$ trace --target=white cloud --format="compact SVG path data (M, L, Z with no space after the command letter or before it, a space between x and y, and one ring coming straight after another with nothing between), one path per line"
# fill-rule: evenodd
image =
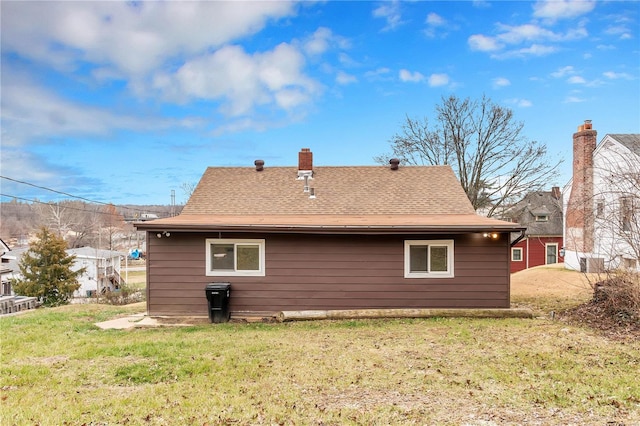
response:
M400 8L400 1L394 0L393 1L385 3L380 6L373 11L373 16L377 18L382 18L386 20L386 25L383 29L383 31L393 30L404 23L402 19Z
M617 73L612 71L608 71L603 73L603 76L609 79L620 79L633 80L633 76L627 73Z
M504 53L496 54L492 55L492 57L499 58L524 57L537 56L545 56L554 53L559 50L556 47L536 44L531 45L531 46L523 48L506 51Z
M482 9L491 7L491 3L489 1L485 0L473 0L472 3L474 7Z
M112 131L119 129L142 130L161 129L178 123L168 120L136 116L130 111L118 114L96 107L85 105L64 99L50 91L39 86L25 76L5 65L3 69L2 115L3 127L3 146L19 146L34 138L46 138L50 140L60 137L81 135L106 136Z
M533 7L534 11L534 17L554 20L572 18L586 14L592 11L595 6L595 1L585 0L542 0L535 3Z
M586 99L578 97L579 96L568 96L564 99L563 103L581 103L586 101Z
M496 25L500 33L497 38L508 44L518 44L526 41L543 40L547 40L557 38L557 36L551 31L537 25L529 24L514 26L500 24Z
M489 51L487 52L496 51L501 49L505 46L495 38L479 34L475 34L468 38L468 44L472 50L481 51Z
M565 33L556 33L539 25L531 24L527 24L515 26L497 24L497 28L501 33L496 37L501 41L507 44L517 44L525 42L546 41L551 41L555 42L581 39L587 37L588 34L584 26L584 23L580 23L578 27L571 28Z
M432 12L427 15L426 22L429 26L435 27L442 26L446 25L446 20L439 15L433 12Z
M498 88L505 87L511 85L511 83L507 78L501 77L497 77L492 80L492 85L494 88Z
M509 99L505 100L506 103L514 105L518 107L525 108L531 107L533 104L530 100L526 99L512 98L513 99Z
M349 67L356 67L360 65L359 63L347 54L343 52L342 52L338 54L338 61L343 65Z
M441 36L447 36L448 30L457 29L457 27L452 25L448 23L446 19L436 13L432 12L427 15L425 22L427 26L423 33L430 38L436 37L436 36L439 31Z
M575 71L573 66L566 66L561 68L560 68L556 71L552 73L551 74L552 77L557 78L561 78L567 75L571 75L575 74Z
M585 84L587 83L585 79L583 77L574 75L568 78L567 82L571 84Z
M287 2L256 2L249 8L241 2L11 2L3 4L3 49L16 52L25 57L62 69L73 69L81 63L88 63L110 69L113 75L122 75L126 77L141 77L175 57L197 55L244 36L254 34L263 28L269 19L277 19L292 15L296 6Z
M391 75L391 70L386 67L382 67L372 71L368 71L363 75L370 81L378 81L389 80Z
M419 72L412 72L408 70L402 68L399 72L399 77L402 82L419 82L423 81L425 77Z
M448 85L450 80L448 75L446 74L433 74L429 77L428 82L429 86L434 87L438 87Z
M346 85L348 84L357 82L357 78L354 76L346 73L342 71L339 71L336 76L336 82L341 85Z
M604 32L604 34L613 36L617 36L620 40L624 40L633 38L631 31L626 25L622 24L623 25L613 25L607 28Z
M304 42L304 49L307 54L314 55L319 55L323 53L329 49L329 45L332 34L331 30L325 27L320 27L315 32L308 40Z
M227 115L236 116L251 113L257 106L273 102L281 109L288 110L311 101L312 96L320 91L320 85L304 75L303 70L305 61L302 53L289 44L281 43L274 50L251 55L238 46L226 46L210 54L201 56L188 61L173 74L158 74L154 80L155 88L161 91L169 100L182 101L189 99L199 99L216 100L222 102L220 111Z
M555 32L536 23L530 23L519 25L508 25L500 23L496 23L496 34L491 36L480 34L474 34L468 38L468 44L471 50L490 52L492 57L499 58L542 56L557 52L559 48L548 43L558 43L582 39L588 36L586 28L586 21L582 21L563 32Z

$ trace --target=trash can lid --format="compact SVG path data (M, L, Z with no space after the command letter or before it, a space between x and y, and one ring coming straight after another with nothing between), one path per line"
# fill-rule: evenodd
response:
M231 284L227 282L216 282L212 283L208 283L204 290L228 290L231 286Z

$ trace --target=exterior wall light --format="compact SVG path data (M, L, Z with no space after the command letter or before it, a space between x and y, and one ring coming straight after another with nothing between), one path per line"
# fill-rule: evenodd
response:
M484 232L483 237L493 239L498 239L499 235L498 233L485 233Z

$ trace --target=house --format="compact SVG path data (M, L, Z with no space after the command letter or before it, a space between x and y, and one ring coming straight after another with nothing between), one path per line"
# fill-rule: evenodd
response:
M121 260L127 255L121 252L98 249L90 247L82 247L84 248L70 249L66 250L66 254L77 256L71 269L75 271L85 267L86 271L78 279L81 286L73 295L77 298L90 297L99 292L103 293L107 291L117 290L124 282L120 274L120 270ZM2 264L11 269L11 273L8 277L9 281L20 277L20 273L19 264L23 255L29 248L19 248L8 252L2 255ZM13 290L9 286L9 292L5 295L14 295Z
M4 241L0 239L0 257L1 261L0 266L1 288L0 301L0 315L10 314L19 312L37 307L37 299L33 297L16 296L13 291L12 287L13 273L13 268L9 265L10 259L9 253L11 250Z
M8 296L12 295L11 279L13 270L8 264L10 259L5 259L4 255L10 251L10 247L0 238L0 281L1 285L0 292L0 296Z
M597 144L597 132L592 127L591 121L587 120L573 136L573 177L563 189L564 217L565 266L569 269L591 272L597 272L619 268L627 268L640 271L640 134L608 134Z
M563 230L562 197L559 187L552 187L552 191L537 191L529 193L520 201L505 211L503 219L516 222L526 228L525 237L511 248L511 273L537 266L562 262L561 248L563 247Z
M281 311L394 308L508 308L510 303L510 232L524 232L520 225L476 215L467 197L449 166L401 166L398 160L390 160L390 166L332 167L314 167L312 152L304 148L299 154L298 167L266 167L263 160L255 160L255 167L208 167L180 216L136 223L136 227L147 232L147 307L149 315L181 315L206 316L209 310L204 288L210 283L226 282L231 284L230 308L232 316L272 316Z
M89 247L84 247L75 249L67 249L67 254L75 256L75 261L72 269L76 271L84 267L86 270L78 279L81 286L74 294L74 297L92 297L99 293L103 293L120 289L125 283L120 273L121 269L121 260L125 259L126 253Z

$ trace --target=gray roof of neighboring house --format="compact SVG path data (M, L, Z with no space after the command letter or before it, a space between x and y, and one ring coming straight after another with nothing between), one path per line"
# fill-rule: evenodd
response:
M9 246L1 239L0 240L0 249L2 253L0 253L1 254L5 253L11 250Z
M536 191L528 194L520 201L514 205L506 212L504 216L516 221L521 225L528 227L525 234L528 236L556 235L563 236L562 215L562 198L555 198L552 191ZM537 221L535 216L542 216L547 215L548 221Z
M14 272L19 272L19 263L23 254L28 250L28 247L24 247L22 248L17 248L5 253L1 256L3 260L4 259L8 260L7 264L3 262L3 266L7 267Z
M76 255L77 257L94 258L112 258L120 256L126 256L126 254L121 252L107 250L97 249L89 247L84 247L82 248L65 250L68 255ZM15 272L20 272L19 264L24 253L30 249L27 246L22 248L14 249L2 255L2 259L7 259L8 263L3 263L2 265L11 269Z
M640 156L640 134L609 134L610 137L614 139L627 148L631 151Z
M111 258L122 256L126 256L126 253L115 251L100 249L89 247L83 247L81 248L69 249L65 251L70 255L75 255L79 257L98 258L102 258L106 259Z

